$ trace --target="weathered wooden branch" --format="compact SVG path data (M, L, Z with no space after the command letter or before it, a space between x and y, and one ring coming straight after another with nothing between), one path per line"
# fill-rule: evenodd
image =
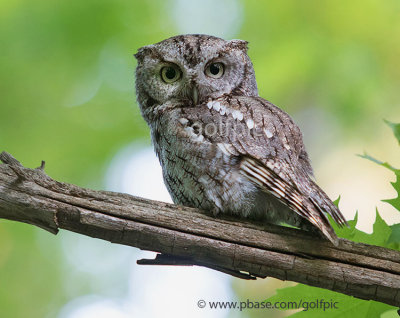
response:
M126 194L86 189L73 185L55 181L44 173L44 162L39 168L29 169L24 167L10 155L2 152L0 159L4 164L0 164L0 218L23 222L35 225L56 234L60 228L112 242L136 247L161 253L155 260L139 260L139 264L192 265L199 265L222 271L241 278L274 277L284 280L289 280L332 290L364 299L374 300L393 305L400 306L400 252L341 239L337 248L331 243L306 232L290 228L270 225L261 226L252 223L224 218L214 218L195 209L143 199Z

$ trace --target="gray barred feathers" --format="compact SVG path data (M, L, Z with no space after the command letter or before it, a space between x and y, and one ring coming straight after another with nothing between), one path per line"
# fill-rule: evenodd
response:
M165 184L175 203L211 211L214 215L229 214L277 224L284 223L312 231L317 230L336 245L338 240L327 218L328 213L340 226L348 224L339 210L313 180L313 172L299 128L285 112L259 96L253 66L247 54L247 42L240 40L226 40L206 35L181 35L139 49L137 54L136 85L137 100L143 116L150 128L153 145L162 167Z

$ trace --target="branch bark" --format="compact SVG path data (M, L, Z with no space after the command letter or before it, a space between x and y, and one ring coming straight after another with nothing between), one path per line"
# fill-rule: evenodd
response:
M86 189L74 185L55 181L44 173L44 161L39 168L33 169L25 168L8 153L2 152L0 159L5 164L0 164L0 218L32 224L56 234L60 228L116 243L161 253L153 260L139 260L138 264L199 265L218 270L241 278L250 279L269 276L284 280L288 280L328 289L364 299L374 300L396 306L400 306L400 253L389 249L340 239L339 245L335 248L331 243L300 230L278 226L254 224L246 221L226 218L214 218L199 210L140 198L126 194Z

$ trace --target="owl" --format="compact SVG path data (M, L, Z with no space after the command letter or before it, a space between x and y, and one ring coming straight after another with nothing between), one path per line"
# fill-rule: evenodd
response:
M196 34L175 36L155 44L141 47L135 55L138 63L136 70L136 94L141 113L150 128L153 145L162 167L164 181L174 203L209 211L215 215L224 214L277 224L285 224L319 233L337 246L338 239L327 217L327 213L341 226L347 224L342 214L320 187L314 181L312 168L302 138L302 133L287 113L259 96L252 62L247 54L248 42L241 40L226 40L212 36Z

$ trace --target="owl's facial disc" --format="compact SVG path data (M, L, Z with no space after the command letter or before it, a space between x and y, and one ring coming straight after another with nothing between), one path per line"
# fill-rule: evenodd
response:
M226 41L222 39L206 35L182 35L173 37L157 43L140 48L135 55L138 61L136 72L136 91L141 109L150 112L155 106L170 102L177 105L198 105L206 103L211 99L217 99L225 95L242 96L258 96L253 67L247 53L247 42L240 40L234 40Z

